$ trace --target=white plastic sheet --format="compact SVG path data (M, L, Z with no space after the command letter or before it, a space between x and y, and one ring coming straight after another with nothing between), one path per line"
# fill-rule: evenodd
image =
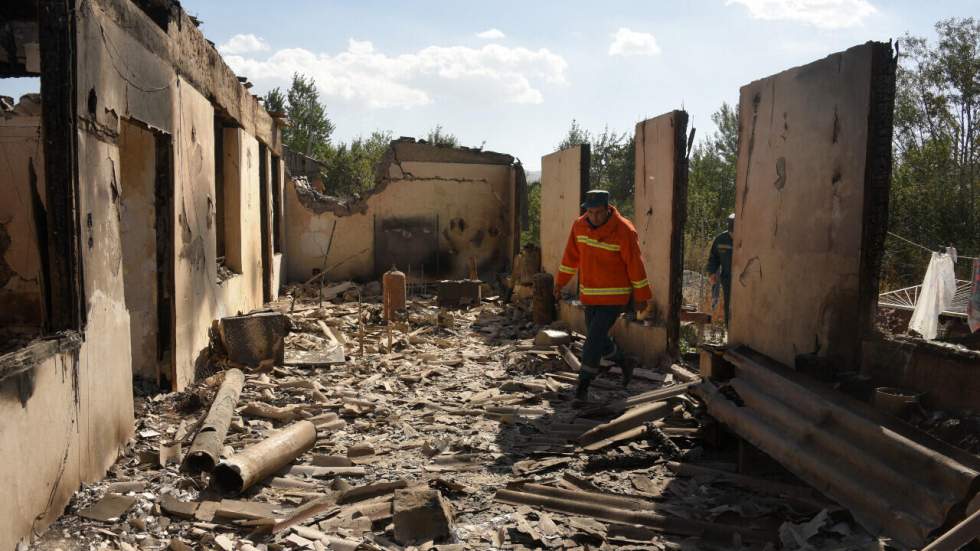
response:
M939 315L950 307L956 290L955 274L952 257L948 254L944 254L933 252L925 277L923 281L909 327L927 339L933 339L937 336Z
M971 332L976 332L980 327L980 259L975 259L973 265L972 281L973 281L970 297L967 308L968 322Z

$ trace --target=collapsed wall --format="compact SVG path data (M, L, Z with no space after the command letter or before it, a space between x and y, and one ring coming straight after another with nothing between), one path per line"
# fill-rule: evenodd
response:
M510 155L457 148L439 147L408 139L393 141L380 166L376 187L364 197L344 201L323 195L302 178L293 178L286 193L286 261L289 282L302 282L324 270L326 280L373 280L395 265L414 280L460 279L468 277L468 263L474 259L481 277L489 281L508 269L517 247L524 181L523 167Z

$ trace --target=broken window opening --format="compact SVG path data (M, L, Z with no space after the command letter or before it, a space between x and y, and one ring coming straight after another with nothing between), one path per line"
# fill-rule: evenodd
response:
M265 144L259 143L259 161L258 165L259 175L261 251L263 292L263 303L272 300L271 254L272 246L270 233L269 198L269 153L268 148Z
M43 277L46 255L42 254L42 248L47 242L46 219L44 203L44 160L41 136L41 99L39 93L23 94L15 104L7 96L0 99L0 202L0 354L20 349L42 335L46 320L44 304L45 282Z
M215 221L217 280L219 284L242 272L240 246L240 237L239 176L236 171L237 163L228 157L235 155L235 147L229 132L234 132L237 124L216 111L214 118L214 155Z
M77 202L77 123L73 108L77 99L74 87L75 55L75 21L67 6L53 3L31 8L4 7L0 11L0 57L6 60L0 66L0 126L0 199L0 354L9 359L29 349L53 351L63 350L62 345L31 347L42 338L56 336L56 342L79 337L76 332L84 327L83 293L81 282ZM0 366L0 381L18 374L7 370L13 363L2 362ZM42 359L38 354L30 354L32 367ZM39 11L45 15L38 20Z
M272 206L273 210L272 214L273 226L272 230L273 244L273 251L276 255L282 253L282 177L281 160L279 156L273 154L272 159Z
M172 379L172 286L173 270L171 253L174 233L172 221L172 176L170 170L171 136L153 130L141 123L125 118L120 124L119 151L119 190L120 232L126 308L129 312L133 375L136 381L144 383L142 390L153 392L161 387L168 388Z

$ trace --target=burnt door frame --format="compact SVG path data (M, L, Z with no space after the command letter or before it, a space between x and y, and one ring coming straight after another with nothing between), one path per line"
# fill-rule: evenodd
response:
M176 340L176 317L175 284L176 261L174 253L175 241L175 216L174 197L175 189L173 157L174 151L172 135L153 131L155 143L155 221L157 280L156 284L157 302L157 333L156 354L158 370L158 383L161 388L173 388L173 383L176 379L176 364L175 360Z
M270 206L269 149L265 144L259 142L259 178L261 251L263 304L272 300L272 250L273 246L270 228L271 223L269 213Z

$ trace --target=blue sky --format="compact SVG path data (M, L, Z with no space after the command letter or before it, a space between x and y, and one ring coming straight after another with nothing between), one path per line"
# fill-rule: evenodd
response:
M542 2L514 1L475 2L426 0L410 2L296 0L272 5L265 1L182 0L185 10L203 20L202 31L221 48L235 72L249 77L260 95L273 86L287 86L294 69L315 76L330 117L336 123L335 140L345 140L377 130L390 130L397 136L422 136L437 123L458 136L463 144L514 154L532 171L564 136L573 118L590 130L612 129L631 132L637 121L677 108L686 108L701 138L714 129L709 117L723 101L737 102L740 85L864 42L901 37L905 32L932 37L934 23L941 18L970 16L978 13L979 0L907 1L861 0L702 0L585 2L581 1ZM18 92L16 84L0 81L0 94Z

